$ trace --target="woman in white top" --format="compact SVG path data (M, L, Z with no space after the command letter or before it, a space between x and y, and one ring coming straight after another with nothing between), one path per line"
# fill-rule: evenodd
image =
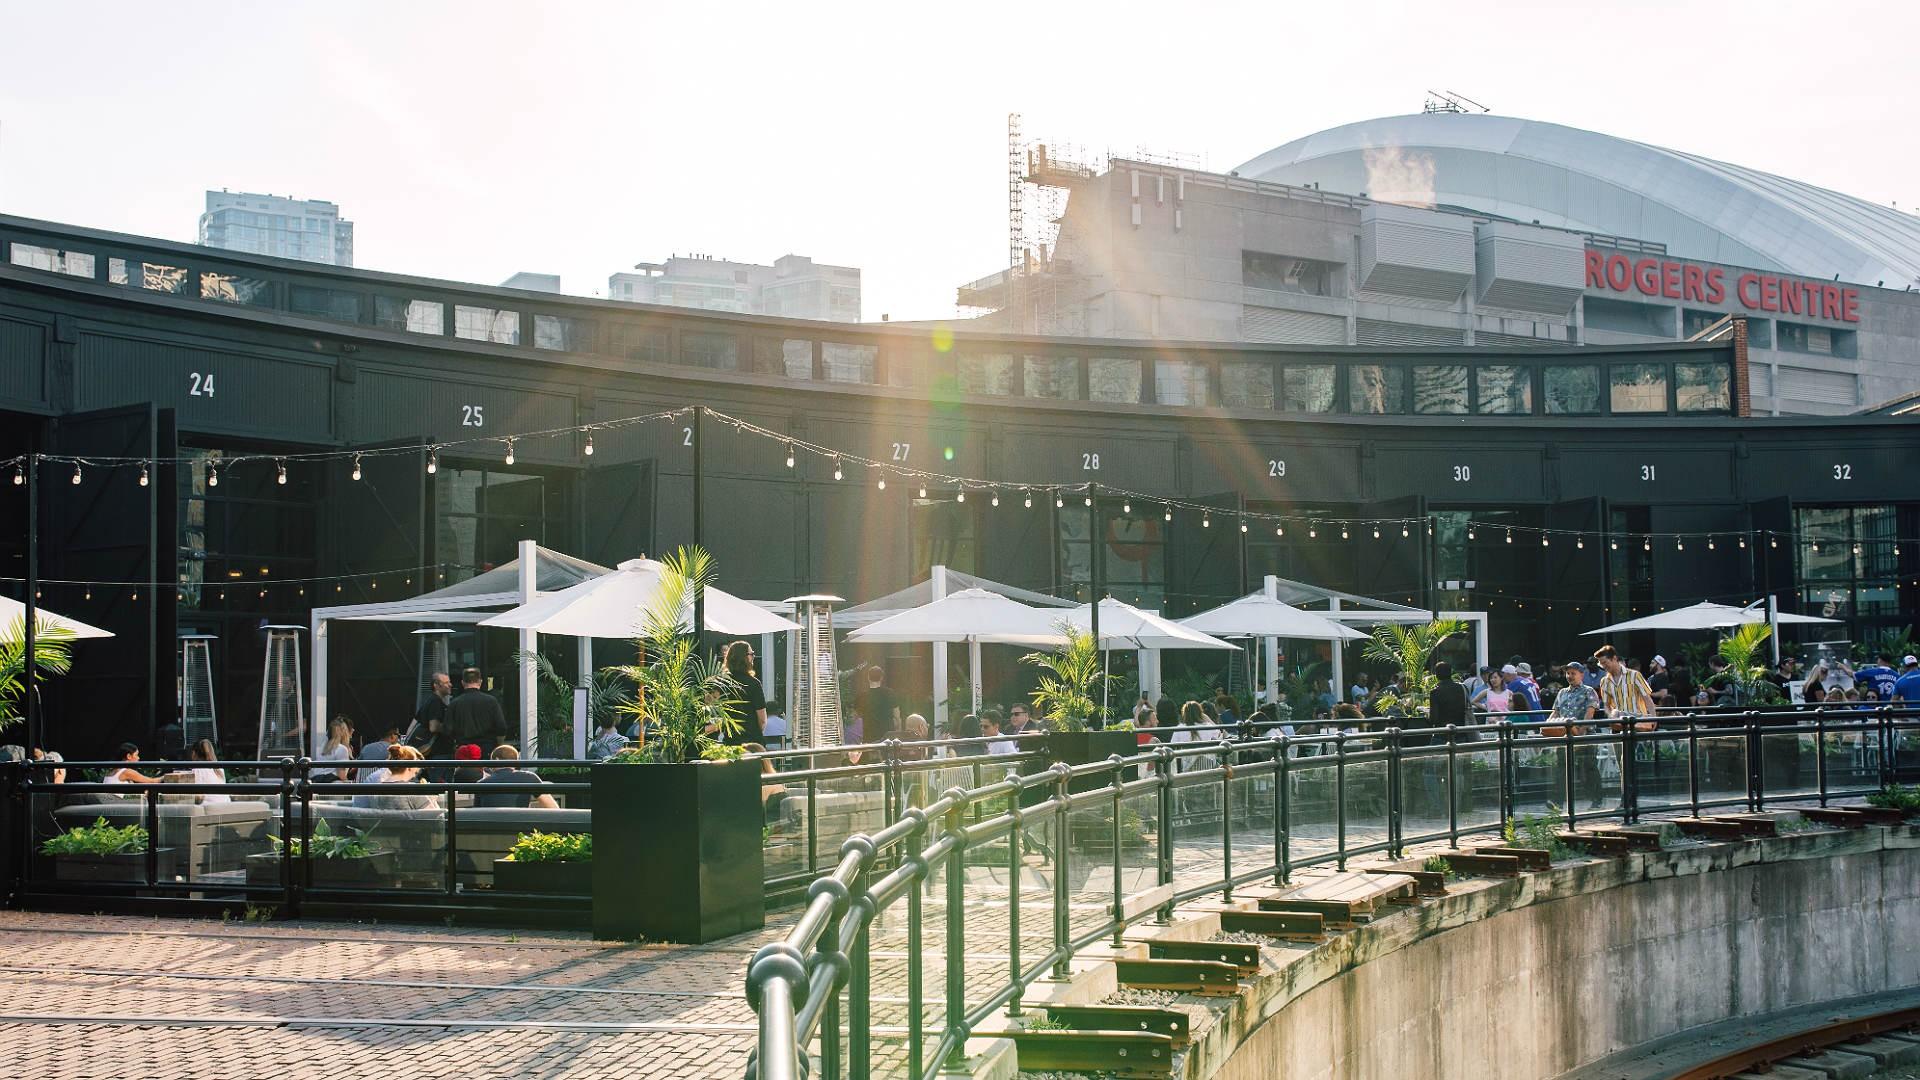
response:
M196 766L191 771L193 784L225 784L224 770L210 766ZM196 762L212 762L218 759L213 744L208 740L203 739L196 742L190 751L190 759ZM229 803L232 799L225 793L203 793L199 800L202 805L209 805Z
M353 724L346 716L338 716L329 724L329 738L326 744L315 756L315 761L349 761L355 759L352 744ZM315 770L311 778L316 781L331 781L348 779L333 768Z

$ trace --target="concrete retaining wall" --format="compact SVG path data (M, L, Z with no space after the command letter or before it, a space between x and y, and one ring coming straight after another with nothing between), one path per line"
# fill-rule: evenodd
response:
M1252 997L1228 1008L1186 1061L1185 1076L1223 1080L1406 1080L1543 1080L1614 1052L1698 1025L1812 1003L1920 985L1920 835L1914 828L1868 828L1662 852L1566 867L1463 891L1300 953L1257 981Z

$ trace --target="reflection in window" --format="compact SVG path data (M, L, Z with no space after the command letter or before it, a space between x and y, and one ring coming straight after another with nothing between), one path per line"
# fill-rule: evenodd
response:
M77 252L12 242L10 246L10 260L13 264L29 268L91 279L95 274L95 256L89 253Z
M1407 369L1401 365L1353 365L1348 369L1349 391L1349 411L1356 414L1397 414L1406 412Z
M1424 414L1463 414L1468 412L1468 369L1464 366L1451 366L1419 365L1412 369L1414 412Z
M1275 403L1275 386L1273 365L1260 361L1224 361L1221 366L1221 404L1230 407L1272 410Z
M1335 400L1336 370L1333 365L1289 365L1284 368L1282 406L1283 411L1321 413L1333 411Z
M1597 414L1601 408L1601 383L1600 370L1597 365L1551 365L1544 368L1543 377L1545 412L1549 414Z
M1138 358L1092 357L1087 359L1089 399L1093 401L1136 404L1140 401L1143 378L1141 362Z
M1532 376L1530 367L1514 365L1490 365L1476 368L1476 387L1478 395L1478 412L1482 414L1513 414L1526 415L1532 413Z
M670 336L665 328L629 323L616 323L613 328L613 350L615 355L627 359L651 363L667 363L669 359L668 341Z
M1660 363L1613 364L1609 368L1612 411L1616 413L1663 412L1667 411L1667 383L1665 365Z
M184 294L188 272L186 268L142 262L141 287L147 290L176 295Z
M1246 287L1318 296L1329 296L1338 265L1315 260L1243 250L1243 283Z
M958 386L962 393L993 395L1012 395L1014 380L1014 357L1009 354L963 354L958 357L956 368Z
M803 339L756 338L753 342L753 369L756 373L778 375L799 379L811 379L813 374L811 341Z
M200 274L200 299L260 306L271 304L271 294L270 283L264 279L207 271Z
M1208 406L1212 404L1208 366L1202 362L1160 359L1155 361L1155 391L1157 403L1165 405Z
M534 345L538 348L565 351L584 351L590 346L589 322L566 316L534 314Z
M1162 608L1166 592L1166 534L1159 516L1148 514L1122 514L1120 505L1104 499L1098 504L1100 533L1105 543L1102 586L1108 594L1125 602L1151 608ZM1067 598L1086 600L1091 589L1092 549L1088 536L1093 524L1087 511L1058 514L1058 531L1060 580Z
M873 384L876 380L878 345L872 345L825 342L821 344L823 372L828 382Z
M959 503L950 499L914 499L909 508L909 526L916 578L926 576L936 564L968 573L979 573L975 512L979 503Z
M1678 410L1684 412L1727 411L1731 408L1730 373L1726 364L1714 362L1676 362L1675 367L1675 385Z
M1078 361L1071 357L1025 356L1024 361L1024 388L1027 397L1063 400L1079 400L1081 396Z
M517 311L465 305L455 305L455 336L464 339L506 344L518 344L520 336L520 317Z
M362 297L358 293L312 286L292 285L289 291L289 309L294 313L333 320L356 323L360 321L362 308Z
M733 334L698 331L683 331L680 336L681 362L688 365L716 370L738 370L738 338Z
M438 336L444 334L444 306L438 302L416 299L411 300L386 296L375 296L375 325L385 328Z

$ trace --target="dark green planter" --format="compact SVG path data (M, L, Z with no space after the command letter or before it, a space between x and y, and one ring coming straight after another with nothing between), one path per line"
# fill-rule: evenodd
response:
M594 933L597 938L705 943L764 926L761 778L757 761L680 764L601 764L592 767L594 853L592 888Z
M523 863L508 858L493 861L493 889L500 892L574 896L589 896L593 893L594 878L592 861L554 861Z
M392 851L379 851L363 856L340 858L315 858L306 864L308 876L303 883L303 887L333 888L392 888L398 885L396 873L396 853ZM281 853L265 852L246 856L246 877L249 884L278 886L281 881ZM294 874L302 874L302 861L295 859Z
M114 883L144 883L146 879L146 852L89 855L69 854L52 856L55 879L60 881ZM172 848L158 848L156 854L163 881L172 853Z
M1046 737L1046 751L1055 762L1075 765L1105 761L1115 754L1130 758L1140 751L1136 733L1132 731L1085 730L1062 732L1049 732ZM1091 776L1074 779L1069 788L1074 793L1111 785L1111 776Z

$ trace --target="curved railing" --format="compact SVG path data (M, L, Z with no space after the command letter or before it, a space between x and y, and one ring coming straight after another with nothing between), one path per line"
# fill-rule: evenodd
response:
M1377 852L1398 858L1412 845L1546 824L1573 829L1595 820L1638 821L1642 815L1856 798L1920 775L1920 709L1752 711L1617 725L1605 720L1582 731L1551 720L1503 721L1492 726L1300 735L1240 733L1254 737L1156 746L1141 754L1002 777L973 787L951 787L875 832L846 839L831 870L807 886L805 907L784 939L760 949L747 969L747 993L759 1019L759 1041L748 1075L773 1080L807 1076L816 1053L821 1076L866 1078L878 1070L923 1079L959 1062L969 1036L998 1012L1019 1017L1029 988L1048 974L1064 978L1073 955L1146 919L1167 917L1175 904L1263 880L1286 883L1297 869ZM929 968L937 964L938 986L927 987ZM876 977L894 982L876 995ZM876 1022L877 1005L895 1019Z

